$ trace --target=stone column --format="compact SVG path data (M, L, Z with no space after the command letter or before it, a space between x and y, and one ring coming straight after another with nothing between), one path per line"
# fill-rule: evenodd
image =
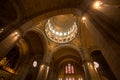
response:
M49 65L46 63L42 63L40 66L38 75L36 80L47 80L47 78L49 70Z
M57 76L55 71L56 71L53 64L52 65L51 63L50 68L47 80L54 80L52 79L57 80Z
M23 57L22 57L19 63L21 63L18 65L20 65L16 72L16 74L11 77L11 80L26 80L27 75L32 74L35 74L33 76L31 75L31 77L35 80L36 80L38 69L39 71L39 67L40 65L42 60L41 55L27 55ZM38 62L37 63L37 64L35 67L33 64L34 61ZM24 59L24 60L23 61L23 59ZM34 72L35 70L35 73ZM36 73L36 71L37 71L37 72Z
M100 78L96 70L95 69L95 68L89 54L88 53L87 49L82 49L81 52L82 50L82 54L83 66L85 74L85 76L86 80L100 80Z
M86 15L86 23L87 27L86 25L87 28L91 33L94 37L96 42L97 42L98 45L103 54L103 55L105 58L110 67L118 80L119 79L120 71L120 67L119 69L120 63L119 65L120 60L119 55L120 57L120 35L119 37L120 31L120 27L119 23L115 22L113 21L115 20L111 20L113 19L109 17L105 15L105 14L95 10L90 10Z
M0 55L0 59L1 59L6 56L9 51L14 47L21 37L22 35L20 31L18 30L15 31L8 36L3 40L0 42L0 52L1 50Z

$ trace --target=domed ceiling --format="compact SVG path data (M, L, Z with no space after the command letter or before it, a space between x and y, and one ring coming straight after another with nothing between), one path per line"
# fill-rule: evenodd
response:
M49 19L48 20L46 23L45 28L46 35L47 35L49 39L57 43L66 43L72 41L75 37L77 33L77 29L76 18L73 14L67 14L65 15L60 15L53 17L52 17Z

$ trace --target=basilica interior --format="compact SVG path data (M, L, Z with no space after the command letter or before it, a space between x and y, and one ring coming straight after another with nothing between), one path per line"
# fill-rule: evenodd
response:
M120 80L120 0L0 0L0 80Z

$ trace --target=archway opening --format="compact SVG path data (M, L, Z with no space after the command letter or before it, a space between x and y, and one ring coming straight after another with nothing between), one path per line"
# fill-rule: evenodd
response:
M70 47L66 46L63 46L58 49L56 49L52 57L51 65L53 65L52 67L52 69L53 67L52 72L54 72L56 76L53 76L57 79L55 80L79 80L84 79L84 71L82 67L82 62L79 51L78 51L75 49L69 46Z
M42 33L32 29L32 30L29 31L24 35L23 40L26 42L24 43L23 44L27 45L28 49L26 49L30 51L26 51L28 53L24 54L25 62L25 63L29 63L28 64L25 69L27 69L27 73L24 75L26 75L24 79L25 80L30 80L28 79L35 80L36 80L37 75L39 71L39 68L42 62L43 58L46 54L46 50L47 46L46 45L47 43ZM24 52L22 52L26 50L22 49L21 52L25 53ZM22 42L20 43L22 44ZM23 63L24 65L24 62Z

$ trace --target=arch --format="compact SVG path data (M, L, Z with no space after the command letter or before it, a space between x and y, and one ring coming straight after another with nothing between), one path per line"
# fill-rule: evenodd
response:
M20 47L21 53L20 51L21 55L20 64L24 65L22 66L20 66L17 72L22 73L24 73L25 70L27 70L27 73L26 71L24 75L26 76L20 77L25 79L27 75L31 74L34 79L37 77L37 74L39 70L39 67L44 57L47 53L48 49L47 51L48 48L47 43L48 45L47 40L45 36L41 30L36 28L32 28L28 30L26 30L28 31L24 34L22 40L21 38L18 44ZM33 61L36 60L38 64L38 65L35 69L33 66ZM26 66L25 63L28 63ZM37 73L32 72L34 71ZM25 58L24 60L22 59ZM24 69L22 68L25 67Z
M80 63L82 66L82 62L80 50L77 48L75 46L66 44L67 45L62 45L58 47L51 53L52 55L52 57L50 61L54 61L52 62L56 65L56 69L59 69L61 66L62 65L65 63L69 62L73 62L79 65L80 67Z
M71 78L72 76L74 79L78 79L78 76L76 78L76 75L80 75L79 76L81 75L84 79L84 71L82 65L82 58L81 52L78 47L77 49L75 46L68 44L64 44L66 45L62 45L56 48L52 53L52 60L50 61L53 61L55 73L56 73L57 79L61 78L62 79L66 79L67 77ZM69 63L72 64L74 64L75 70L77 70L75 74L71 74L69 75L65 74L65 65Z
M45 42L45 46L47 46L47 40L45 36L41 30L37 28L35 28L35 25L39 24L40 22L41 21L45 19L56 15L63 14L73 13L74 14L80 16L82 15L81 11L77 8L62 8L64 9L53 10L50 12L46 12L45 14L41 14L33 17L32 18L27 20L23 23L19 24L20 28L17 30L21 32L21 35L25 36L27 32L32 31L39 35L39 36L42 40L44 44ZM23 43L27 43L25 40L23 42L22 40L20 44ZM49 50L43 50L46 52L44 53L48 53L45 51L47 51ZM45 48L43 49L48 49L49 48Z
M24 39L20 39L17 44L20 48L20 55L21 59L23 56L28 54L29 52L29 48L27 43Z
M47 12L46 13L37 15L31 18L24 21L25 22L20 24L20 29L23 33L24 35L26 33L28 29L29 29L40 23L40 21L50 18L50 17L62 14L70 14L71 13L75 15L82 16L82 15L81 11L77 8L64 8L62 9L54 10Z
M44 51L43 49L44 54L47 54L48 52L47 53L48 49L48 43L47 38L43 32L42 32L40 28L34 27L36 28L33 28L29 29L26 33L30 31L33 31L37 36L38 34L38 36L41 40L43 44L43 47ZM25 34L24 35L25 37Z
M71 49L77 52L78 54L76 55L79 55L81 57L82 56L80 51L79 48L78 48L74 46L69 44L64 44L66 45L62 45L56 48L54 48L56 49L52 51L52 57L58 50L65 49Z
M36 54L36 53L39 54L40 52L41 54L44 53L44 55L47 54L47 49L48 49L48 46L47 45L48 43L47 43L47 40L45 36L42 31L35 28L29 30L29 31L27 31L23 38L26 41L27 40L27 43L29 46L31 46L29 47L31 49L32 53L35 53ZM31 48L30 47L31 47Z

